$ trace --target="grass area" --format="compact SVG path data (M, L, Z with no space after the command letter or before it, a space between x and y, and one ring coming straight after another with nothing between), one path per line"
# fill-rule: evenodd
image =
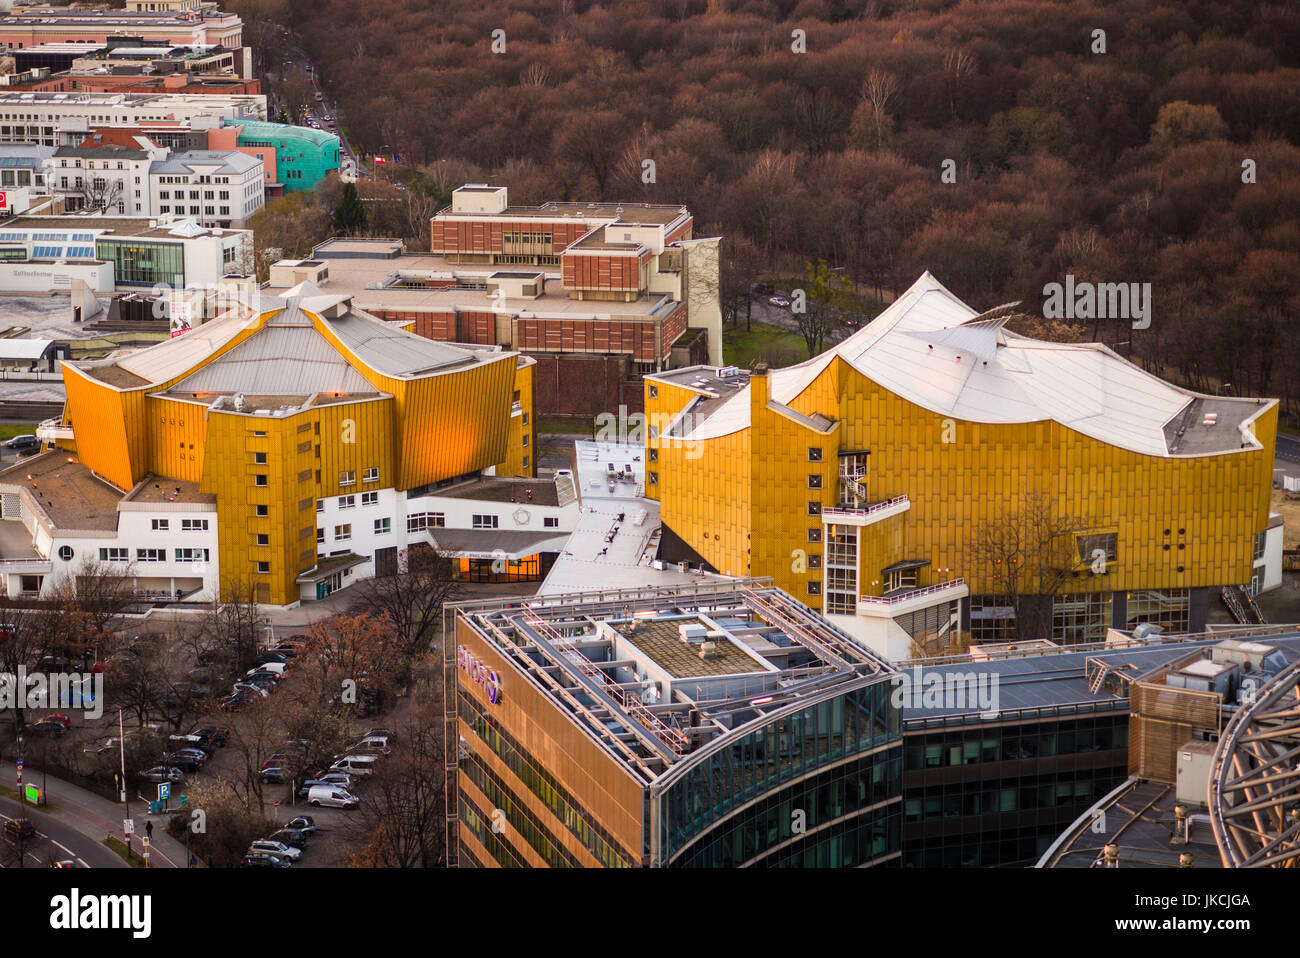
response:
M724 329L723 340L724 362L747 369L755 360L764 360L770 367L777 368L807 360L807 348L802 336L795 332L770 325L754 322L750 331L746 331L743 324Z
M25 425L21 424L0 424L0 441L4 441L19 435L35 434L36 424Z
M140 850L134 842L132 846L133 852L132 856L128 858L125 841L109 836L101 843L135 868L144 868L145 864Z
M591 437L594 431L594 421L585 417L545 416L538 416L536 420L536 431L540 434L547 433Z

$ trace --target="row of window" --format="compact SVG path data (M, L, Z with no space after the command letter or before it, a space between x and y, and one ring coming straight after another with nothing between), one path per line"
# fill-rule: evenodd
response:
M352 485L356 483L356 470L346 470L339 473L339 485L343 486L348 485ZM378 467L370 467L363 472L362 482L373 482L379 480L379 471Z
M352 534L352 525L348 523L333 526L333 538L334 542L350 541ZM374 535L383 535L390 534L392 530L390 517L374 519L373 529ZM325 543L325 529L318 526L316 539L317 543Z
M209 561L209 550L205 548L175 548L174 553L174 561L180 563L205 563ZM100 562L130 562L130 549L125 547L108 547L99 549ZM159 548L142 548L136 550L136 562L167 562L167 550Z
M209 519L181 519L181 531L189 532L209 531ZM152 531L170 531L170 519L154 518L151 522Z

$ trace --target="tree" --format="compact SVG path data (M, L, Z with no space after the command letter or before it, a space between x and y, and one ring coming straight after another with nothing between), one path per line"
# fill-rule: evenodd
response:
M123 183L121 179L101 177L91 177L83 180L77 191L80 199L80 209L86 211L122 213Z
M849 308L852 285L838 272L829 267L825 260L818 260L815 265L810 262L805 265L805 280L802 290L804 297L803 304L792 300L792 311L811 358L821 352L831 332L842 323L844 311ZM794 290L796 297L801 290Z
M1014 609L1017 639L1024 640L1049 636L1053 630L1049 602L1081 566L1078 532L1088 526L1077 518L1057 512L1055 499L1036 491L1026 494L1019 509L1008 510L997 518L978 525L968 547L972 567L992 585L991 595L998 604Z
M355 235L365 228L366 220L366 211L359 198L356 185L352 183L344 183L340 204L335 208L332 218L333 227L346 235Z
M203 628L211 642L217 647L223 646L234 652L234 673L240 674L252 665L257 655L262 637L267 633L267 621L259 611L254 583L245 578L228 577L222 580L218 599L213 601L204 619Z
M1226 138L1228 130L1216 107L1207 104L1195 105L1181 100L1164 104L1160 109L1152 129L1151 143L1159 148L1170 148L1181 145L1206 140L1216 140Z
M404 655L417 656L427 651L440 629L440 614L443 605L457 598L461 588L454 578L453 561L429 546L416 543L408 551L405 567L391 575L377 576L362 581L352 586L353 600L349 608L352 613L376 620L386 620L394 631Z

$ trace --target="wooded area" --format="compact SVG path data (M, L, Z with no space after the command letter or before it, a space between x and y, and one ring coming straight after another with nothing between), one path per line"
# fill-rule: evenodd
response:
M978 309L1018 299L1040 310L1044 284L1064 279L1152 284L1152 326L1136 331L1128 321L1084 322L1086 334L1173 380L1210 392L1287 396L1286 412L1300 412L1300 364L1288 333L1300 295L1300 69L1300 8L1251 2L985 3L795 0L503 0L490 4L289 0L294 22L359 150L396 152L442 187L473 179L509 185L513 203L589 198L686 203L696 215L696 235L724 234L774 270L824 259L866 286L898 293L925 268ZM256 7L285 0L237 0L228 6L256 20ZM654 160L654 182L644 182L645 160Z

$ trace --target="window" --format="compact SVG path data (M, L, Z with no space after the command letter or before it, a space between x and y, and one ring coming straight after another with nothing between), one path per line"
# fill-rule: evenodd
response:
M355 495L347 495L338 497L338 509L349 509L354 508L356 504L355 499Z
M477 514L472 515L472 527L478 529L493 529L498 528L498 515Z
M558 517L543 517L543 526L546 528L558 528L559 524L559 521Z
M101 548L99 551L100 560L110 562L125 562L129 560L129 550L125 548L115 547L109 548Z
M270 561L259 561L257 564L257 571L261 574L265 574L270 572Z
M208 519L182 519L182 531L186 532L203 531L208 531Z
M378 467L368 467L363 475L363 481L368 482L378 481L379 477L379 471Z
M342 486L353 485L356 481L356 475L355 470L349 470L347 471L341 471L339 475L339 485Z
M158 548L142 548L136 550L136 558L138 562L162 562L166 560L166 550Z
M255 507L256 511L256 516L261 517L265 517L269 516L269 507L266 505L258 505Z
M391 533L391 519L387 517L374 520L374 534L378 535L382 535Z
M318 544L323 544L325 541L325 529L322 527L318 527L316 530L316 540Z
M346 541L351 539L351 524L344 524L334 526L334 541Z
M179 563L199 563L208 561L209 549L191 548L177 548L175 551L175 561Z
M817 474L808 474L808 489L822 489L822 477Z
M823 461L823 451L821 447L808 447L808 461L813 462L819 462Z
M808 515L813 516L821 514L821 504L818 502L810 501L808 504Z
M1118 533L1114 532L1079 535L1076 539L1081 563L1091 565L1099 559L1104 559L1104 565L1107 569L1117 561Z
M263 438L267 435L265 431L254 431L252 435L256 438Z
M268 478L266 474L257 474L254 476L255 482L255 486L260 487L266 487L268 484Z
M269 534L259 533L256 537L256 544L259 546L265 546L269 545Z
M822 532L820 528L808 528L807 542L812 543L820 543L821 541Z
M849 453L840 455L839 460L839 501L841 505L856 506L860 500L867 499L867 471L868 453Z
M169 527L169 520L156 518L151 520L152 531L168 531Z
M316 513L323 513L325 504L323 499L318 499L316 502Z
M361 495L361 503L362 507L376 505L378 502L378 492L368 492Z
M807 584L807 595L821 595L821 583L816 581L809 581Z
M254 455L254 464L267 464L267 453L263 452L256 452Z
M649 385L649 398L654 399L658 398L658 393L657 386L653 385Z
M529 421L529 415L526 411L522 414L521 425L527 425Z
M647 471L647 483L650 485L657 485L658 479L657 471Z
M407 520L407 533L421 531L430 528L445 528L445 514L438 512L412 514Z
M525 433L522 437L522 446L526 448L529 444L529 435Z
M818 553L811 553L807 555L807 567L810 569L822 569L822 556Z

